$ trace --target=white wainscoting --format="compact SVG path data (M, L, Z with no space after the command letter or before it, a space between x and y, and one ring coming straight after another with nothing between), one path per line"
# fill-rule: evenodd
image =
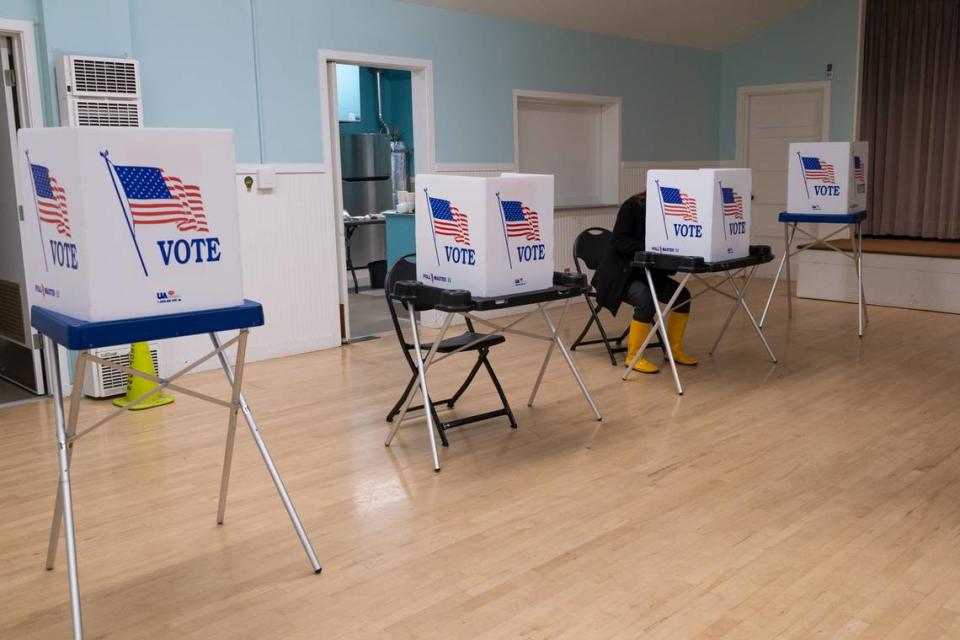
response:
M865 253L863 260L863 276L867 304L959 314L960 310L960 260L919 256L908 256L872 253ZM797 297L855 303L857 299L857 279L853 263L850 259L832 250L808 250L799 254L799 274L797 280Z
M246 189L243 182L245 176L256 176L256 166L242 165L237 167L236 183L238 196L243 276L245 297L263 303L266 321L264 326L251 330L247 356L248 362L332 347L340 344L340 333L337 253L330 176L325 167L317 165L277 165L276 186L271 190ZM194 337L163 341L161 348L161 375L168 375L210 350L207 336ZM217 367L216 359L206 362L201 368Z

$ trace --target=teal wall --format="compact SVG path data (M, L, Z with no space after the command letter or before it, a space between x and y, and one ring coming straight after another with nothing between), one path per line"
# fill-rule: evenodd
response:
M317 49L333 49L432 59L434 65L437 160L441 162L513 162L512 92L515 88L621 96L623 100L623 159L630 160L712 159L717 156L720 53L589 34L384 0L57 0L0 0L0 15L38 21L48 124L57 122L52 61L62 51L98 55L131 55L141 61L146 124L150 126L222 126L236 129L239 162L323 162Z
M354 118L362 114L360 88L360 68L354 65L342 64L336 64L336 81L338 112L338 118L341 122L348 121L348 117Z
M310 161L322 157L318 89L316 56L318 48L347 50L432 59L434 64L437 159L442 162L513 162L512 91L516 88L622 96L624 100L623 127L623 157L627 160L658 159L711 159L716 157L717 91L720 57L718 53L581 33L385 0L366 0L361 11L352 0L286 0L279 2L255 0L261 57L261 75L266 157L284 156L290 161Z
M720 83L719 159L734 159L736 148L736 87L768 84L824 80L826 64L833 63L834 76L831 87L830 139L839 141L852 139L856 85L857 43L859 27L859 0L815 0L798 11L754 34L742 43L722 53Z
M384 119L391 128L400 128L400 138L408 143L412 143L412 109L411 72L394 70L383 71L381 84ZM348 133L377 133L380 129L377 118L375 69L360 66L358 90L361 120L354 122L340 122L341 131ZM341 90L338 85L338 95Z
M133 57L140 60L145 122L147 126L170 127L221 127L235 129L238 162L258 162L260 158L260 141L258 121L258 104L252 22L249 3L243 0L130 0L130 27L133 43ZM291 161L281 153L264 161L281 162Z
M735 153L736 90L738 86L824 79L825 64L834 63L831 111L831 138L848 140L852 135L859 0L817 0L723 53L589 34L384 0L0 0L0 16L36 22L47 125L58 123L53 62L61 52L134 57L141 61L146 124L150 126L228 127L236 130L238 158L241 162L324 162L316 50L330 49L432 59L434 66L437 161L444 162L513 162L512 92L515 88L619 96L623 99L623 160L696 160L731 159Z
M410 71L394 70L385 70L382 74L381 83L383 112L385 121L392 130L399 129L399 138L406 144L408 151L408 168L412 171L414 165L412 95L411 75ZM361 120L354 122L340 122L339 126L342 133L378 133L381 128L377 118L375 69L367 67L359 67L357 94L359 98ZM348 91L348 99L353 99L353 88ZM338 98L342 88L338 84Z

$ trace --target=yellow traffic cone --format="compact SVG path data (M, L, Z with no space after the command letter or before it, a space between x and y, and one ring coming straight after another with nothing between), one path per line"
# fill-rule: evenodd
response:
M155 382L136 376L130 375L126 395L122 398L117 398L112 402L115 406L138 410L165 405L174 402L174 397L163 394L159 392L132 406L127 406L134 400L158 386ZM147 342L136 342L131 345L130 358L130 368L151 375L157 375Z

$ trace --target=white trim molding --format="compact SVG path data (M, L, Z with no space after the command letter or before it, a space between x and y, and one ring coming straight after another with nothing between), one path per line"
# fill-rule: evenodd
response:
M517 165L514 163L438 163L434 165L434 172L439 173L468 173L491 172L517 172Z
M819 91L823 94L822 117L822 142L830 139L830 117L831 81L810 81L812 82L788 83L753 86L742 86L737 88L736 152L736 166L746 166L748 138L749 106L749 98L758 95L785 94Z
M278 174L321 174L328 173L329 170L326 164L316 164L312 163L294 164L285 163L281 164L263 163L264 164L248 163L236 164L236 174L254 174L260 169L266 167L272 168Z

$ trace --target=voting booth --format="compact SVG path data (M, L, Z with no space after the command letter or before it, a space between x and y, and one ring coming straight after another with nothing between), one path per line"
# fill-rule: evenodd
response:
M221 130L86 128L23 129L19 133L22 184L34 194L24 208L21 231L31 302L31 324L42 338L53 397L59 475L46 566L53 569L61 527L64 534L74 638L83 639L76 540L70 479L76 440L166 389L176 391L229 409L216 523L223 524L238 419L242 416L315 573L321 572L320 564L241 390L249 329L265 324L261 304L243 298L242 289L233 132ZM96 350L104 346L208 334L212 350L166 378L102 357ZM87 427L80 428L80 399L89 363L152 382L144 392ZM227 400L180 385L178 379L211 358L218 360L231 389ZM69 411L64 403L58 348L76 351ZM233 362L227 358L228 350L235 350Z
M167 314L238 305L243 302L235 178L233 131L90 127L29 129L19 130L21 183L34 198L25 199L21 235L31 302L82 320L95 321Z
M647 175L647 196L645 241L647 251L680 256L700 257L709 263L749 256L750 221L752 180L750 169L700 169L696 170L650 170Z
M817 143L790 143L788 158L788 187L787 210L779 214L778 221L784 225L784 251L761 316L760 326L766 319L782 273L788 283L792 280L790 259L803 251L813 249L839 252L852 260L857 282L858 336L862 336L868 319L863 281L863 224L867 217L868 157L868 142L815 142ZM831 240L846 233L851 239L850 251L844 250ZM788 285L786 291L788 317L792 315L792 292ZM803 243L793 248L798 233ZM822 228L833 230L820 235ZM806 228L799 225L817 225Z
M549 175L505 173L498 177L470 177L424 174L417 175L416 236L418 275L420 281L441 288L467 290L477 296L501 296L546 289L553 285L554 263L553 240L554 178Z
M788 170L788 192L787 211L796 214L804 213L817 214L844 214L866 210L868 142L817 142L813 143L791 143L789 147Z

